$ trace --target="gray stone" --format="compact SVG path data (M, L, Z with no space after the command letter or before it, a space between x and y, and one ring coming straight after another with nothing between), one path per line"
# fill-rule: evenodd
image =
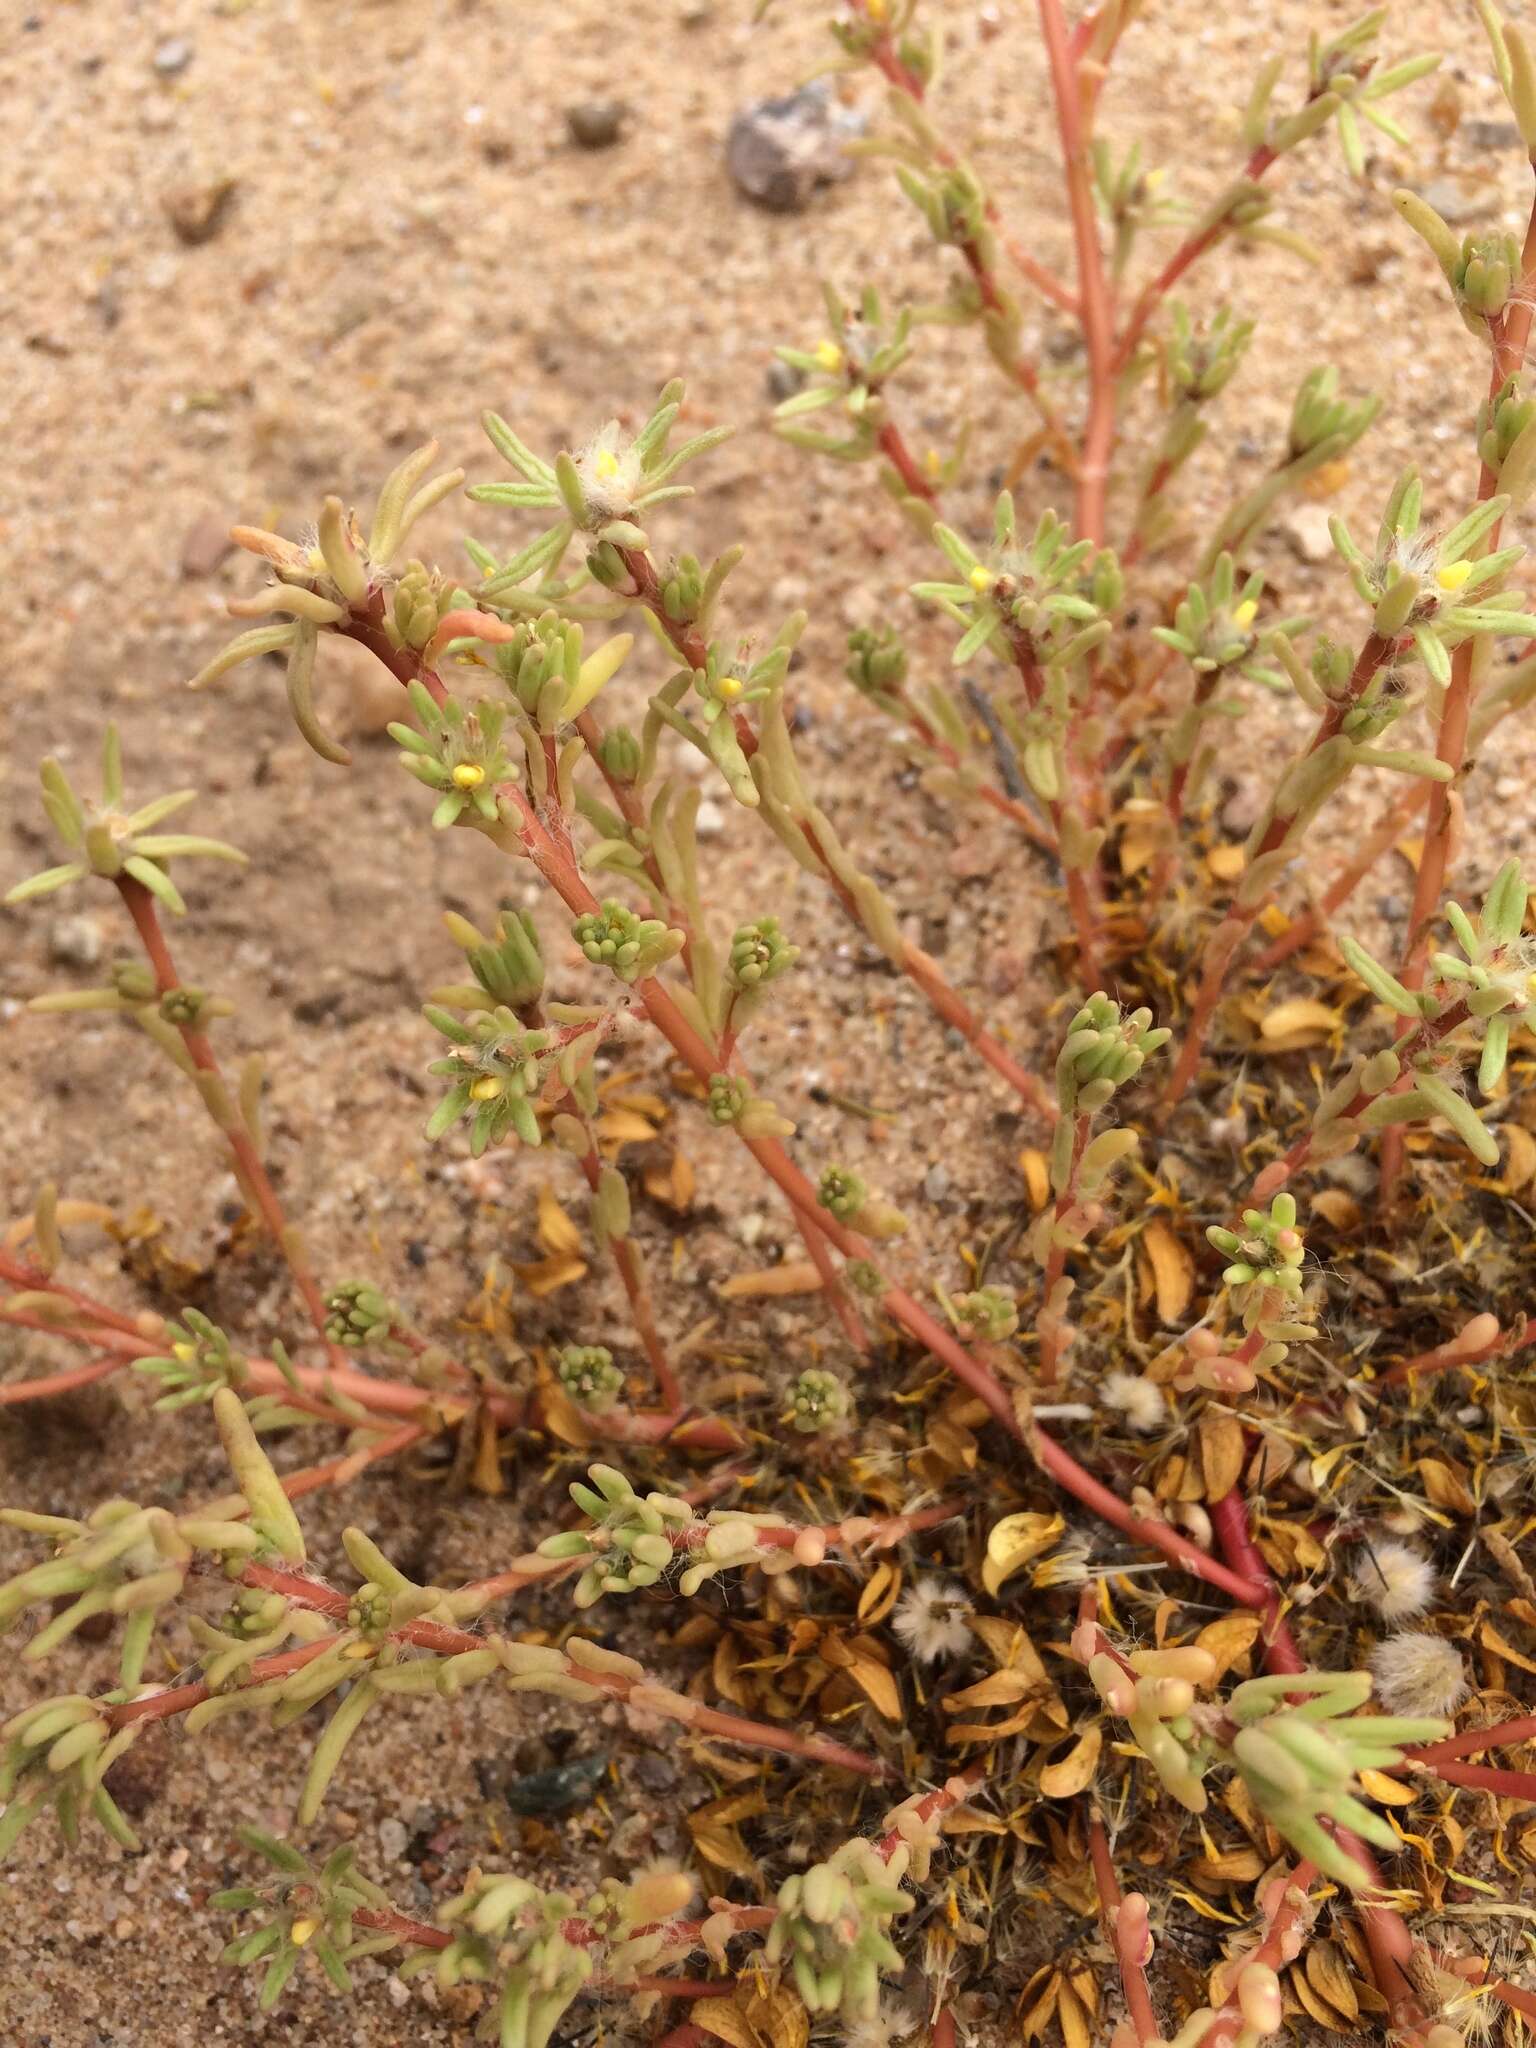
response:
M190 38L179 36L166 39L158 45L153 54L153 68L159 77L167 79L180 75L192 62L195 52L195 46Z
M1473 149L1492 151L1518 148L1521 144L1520 130L1515 122L1507 120L1470 119L1461 123L1458 133Z
M100 929L94 920L85 915L62 915L53 921L48 931L48 946L51 959L59 964L87 968L95 966L102 958L103 940Z
M725 829L726 817L722 807L710 798L705 798L700 803L695 820L695 832L698 839L709 840L719 838Z
M1485 217L1497 211L1500 204L1500 194L1497 185L1485 180L1448 176L1435 180L1420 189L1420 195L1449 225L1461 224Z
M581 148L595 150L610 147L620 140L628 108L621 101L599 100L576 104L566 110L566 126L571 139Z
M804 373L791 364L775 359L768 367L765 373L765 388L768 396L776 405L795 395L803 388L805 381Z
M839 104L826 81L818 81L789 96L752 103L734 117L726 140L726 164L735 185L752 202L774 213L803 211L818 186L850 177L855 164L845 145L866 131L865 117Z
M389 1817L380 1822L378 1828L379 1843L383 1854L392 1861L397 1861L404 1857L409 1841L409 1833L404 1823L399 1818Z

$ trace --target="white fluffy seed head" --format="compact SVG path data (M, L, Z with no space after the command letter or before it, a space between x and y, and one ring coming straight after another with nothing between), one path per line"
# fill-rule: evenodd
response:
M1100 1385L1100 1395L1105 1405L1123 1416L1130 1428L1140 1433L1151 1433L1162 1427L1167 1419L1166 1404L1160 1387L1142 1376L1122 1371L1112 1371L1106 1375Z
M1379 1641L1367 1659L1381 1705L1392 1715L1419 1716L1447 1716L1466 1698L1469 1689L1461 1654L1453 1643L1425 1632L1405 1631Z
M1411 1544L1386 1538L1373 1541L1356 1559L1353 1570L1353 1584L1357 1597L1371 1605L1383 1619L1392 1622L1406 1620L1422 1614L1433 1602L1437 1577L1431 1560Z
M960 1654L970 1642L971 1632L968 1617L969 1602L963 1591L951 1582L935 1575L917 1579L897 1602L890 1623L900 1642L921 1662L930 1663Z

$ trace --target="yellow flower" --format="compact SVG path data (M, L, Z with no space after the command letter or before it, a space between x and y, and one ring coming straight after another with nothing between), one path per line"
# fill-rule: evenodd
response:
M601 447L596 452L593 459L593 470L599 480L608 481L618 475L620 465L617 457L611 448Z
M839 345L830 339L824 339L818 344L813 352L816 360L821 367L829 372L835 372L841 369L844 360L843 351Z
M1475 564L1467 559L1444 565L1436 571L1436 582L1441 590L1448 593L1459 591L1469 579L1473 571Z
M969 582L973 590L980 594L989 590L994 580L992 572L983 565L977 564L969 573Z
M502 1092L502 1083L494 1077L485 1076L473 1083L469 1089L471 1099L478 1102L487 1102L497 1100Z
M477 788L485 781L485 771L482 766L472 763L460 763L451 772L451 779L456 787L466 791Z
M293 1921L290 1931L290 1940L295 1947L303 1947L310 1941L318 1930L318 1923L313 1917L305 1917Z
M1257 617L1258 606L1255 600L1250 599L1238 604L1232 612L1232 621L1235 628L1245 633Z

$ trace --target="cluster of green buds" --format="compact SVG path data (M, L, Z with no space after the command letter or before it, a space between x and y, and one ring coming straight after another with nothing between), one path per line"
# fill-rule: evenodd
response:
M1095 136L1092 147L1095 192L1100 210L1114 231L1111 272L1117 282L1125 275L1139 232L1174 224L1189 217L1189 209L1171 198L1167 188L1167 173L1160 168L1144 167L1140 142L1133 143L1118 165L1107 140Z
M255 1926L229 1940L218 1960L240 1966L266 1962L257 2005L262 2012L271 2010L306 1952L316 1960L335 1991L346 1993L353 1987L347 1963L392 1947L398 1938L390 1933L356 1936L353 1923L359 1910L389 1910L389 1896L355 1869L355 1848L344 1843L318 1869L288 1843L246 1826L236 1831L241 1843L270 1866L274 1875L263 1884L237 1886L211 1894L209 1904L215 1911L258 1915Z
M546 2048L559 2022L586 1985L596 1966L593 1951L566 1938L565 1926L580 1910L574 1895L544 1891L527 1880L505 1873L475 1872L460 1897L439 1909L439 1917L455 1937L445 1949L420 1948L400 1967L403 1978L431 1972L442 1989L463 1983L492 1983L498 1986L492 2019L499 2048Z
M534 920L527 911L504 909L500 912L494 937L488 939L473 923L454 912L446 912L444 921L454 941L464 953L473 979L472 983L444 985L431 991L432 1003L465 1010L493 1010L501 1006L520 1013L538 1003L544 989L545 969Z
M1331 120L1335 122L1347 168L1356 178L1364 174L1365 157L1360 125L1362 118L1403 148L1411 146L1408 134L1380 103L1435 70L1440 60L1437 54L1420 54L1378 71L1375 44L1389 11L1385 6L1374 8L1326 42L1314 32L1308 42L1308 96L1299 111L1273 121L1268 105L1283 68L1283 58L1273 58L1261 69L1244 118L1244 143L1251 150L1265 145L1277 155L1293 149Z
M727 656L716 643L707 648L704 668L677 672L651 700L647 726L658 731L663 724L701 753L721 774L736 801L748 808L757 808L762 798L736 727L736 716L752 705L777 702L792 654L808 622L805 612L795 612L785 621L768 650L757 660ZM697 719L680 708L690 689L697 699Z
M454 1047L450 1055L429 1064L428 1072L451 1083L427 1122L425 1135L434 1141L462 1119L470 1118L470 1145L474 1157L511 1136L534 1148L543 1141L535 1107L548 1072L559 1063L552 1031L526 1028L511 1010L500 1006L459 1019L432 1003L422 1011L428 1022Z
M932 531L935 539L963 581L914 584L912 594L935 602L965 629L951 657L958 667L989 645L1011 661L1014 634L1027 635L1037 660L1046 668L1075 666L1104 641L1112 628L1108 616L1123 598L1123 578L1114 554L1087 541L1071 541L1069 528L1050 510L1043 512L1028 543L1019 541L1013 496L1005 490L995 503L992 546L983 558L952 528L939 522Z
M55 1810L66 1842L75 1845L82 1815L89 1813L123 1847L134 1851L143 1846L102 1781L139 1732L139 1724L132 1722L114 1732L99 1704L83 1695L70 1695L34 1703L0 1726L0 1861L5 1861L25 1827L45 1810Z
M125 876L139 883L176 915L184 914L187 906L164 864L174 858L199 857L243 864L248 856L226 843L196 835L157 832L155 828L197 798L191 788L173 792L125 813L121 751L116 728L108 725L103 742L100 798L80 799L57 759L46 757L40 771L43 809L71 857L12 886L3 899L7 906L45 895L93 875L115 881Z
M1187 1340L1183 1372L1176 1384L1229 1393L1251 1391L1258 1374L1275 1369L1285 1358L1289 1344L1313 1339L1315 1310L1304 1294L1305 1245L1294 1198L1287 1191L1275 1194L1267 1210L1246 1208L1238 1231L1215 1225L1207 1230L1207 1239L1229 1262L1222 1275L1248 1338L1260 1341L1242 1346L1242 1356L1231 1356L1208 1329L1195 1329Z
M1440 267L1462 321L1473 334L1484 335L1490 322L1500 319L1521 279L1522 258L1519 240L1506 230L1496 229L1459 237L1426 199L1412 190L1400 189L1392 196L1398 212L1427 245Z
M489 664L504 682L518 709L539 735L552 735L576 721L616 673L633 645L633 634L616 634L589 654L583 654L583 627L548 608L535 617L522 619L513 627L511 637L489 646Z
M895 1919L915 1903L899 1882L907 1865L906 1849L898 1849L888 1863L868 1839L856 1838L844 1844L831 1858L787 1879L777 1893L775 1917L764 1950L770 1963L788 1962L796 1989L810 2014L837 2013L848 2024L871 2022L878 2011L880 1976L899 1972L904 1964L888 1933Z
M1482 1046L1477 1073L1479 1087L1486 1095L1504 1074L1512 1030L1536 1026L1536 999L1531 970L1536 951L1523 933L1528 894L1519 860L1511 859L1498 873L1474 922L1458 904L1448 902L1445 914L1461 952L1438 951L1430 957L1439 982L1425 990L1409 990L1357 941L1344 937L1340 945L1351 968L1383 1004L1413 1025L1396 1046L1374 1056L1336 1088L1320 1103L1314 1125L1326 1157L1335 1154L1349 1131L1339 1129L1341 1111L1363 1093L1373 1098L1354 1113L1359 1129L1443 1117L1481 1163L1493 1167L1499 1160L1497 1140L1452 1081L1465 1043L1481 1025Z
M1230 670L1273 689L1284 690L1286 677L1259 661L1260 635L1255 631L1264 578L1256 571L1237 587L1233 556L1223 551L1206 580L1192 582L1175 610L1173 627L1152 627L1152 636L1186 658L1199 675L1211 675ZM1288 636L1306 624L1302 618L1278 621L1269 631Z
M1355 544L1341 518L1329 521L1335 547L1348 566L1357 594L1372 607L1372 631L1385 640L1407 635L1433 683L1442 687L1450 680L1450 651L1476 635L1532 634L1536 621L1519 609L1522 592L1490 588L1525 552L1518 544L1479 556L1476 551L1512 507L1508 492L1487 499L1442 534L1421 536L1422 486L1411 469L1397 481L1382 522L1374 556L1368 559ZM1530 433L1523 444L1531 452L1508 460L1506 470L1518 462L1523 471L1536 454L1536 433Z
M321 757L344 766L350 755L321 728L314 702L314 674L319 634L361 622L381 631L394 648L432 656L441 621L468 603L464 591L445 588L415 561L402 574L396 602L390 566L416 521L464 482L461 468L428 477L439 448L433 441L414 451L390 474L380 492L371 529L364 540L356 518L335 496L325 499L312 544L298 544L261 529L234 527L231 538L270 565L275 580L255 597L229 606L236 617L284 615L279 623L252 628L227 645L193 680L192 687L202 687L244 661L283 651L287 656L287 693L290 709L302 736Z
M1479 406L1476 428L1479 457L1497 480L1502 480L1503 467L1525 430L1536 417L1536 401L1523 394L1517 379L1511 378Z
M1373 1689L1369 1674L1303 1672L1249 1680L1235 1688L1222 1707L1196 1703L1196 1688L1211 1683L1216 1667L1208 1651L1192 1647L1134 1653L1123 1660L1101 1652L1089 1658L1089 1676L1110 1713L1129 1721L1138 1746L1168 1791L1189 1813L1202 1814L1209 1803L1203 1779L1216 1762L1238 1771L1258 1810L1295 1849L1351 1891L1369 1888L1373 1878L1325 1825L1346 1829L1390 1852L1400 1847L1398 1835L1355 1793L1360 1771L1389 1769L1403 1761L1400 1745L1433 1741L1448 1729L1442 1720L1355 1715Z
M171 1412L198 1402L211 1401L219 1387L243 1388L249 1376L248 1360L232 1346L229 1336L200 1311L189 1307L183 1311L181 1321L167 1325L170 1353L133 1360L133 1369L160 1381L165 1390L152 1406L159 1412Z
M898 62L921 89L931 83L938 69L938 45L932 30L913 25L921 0L847 0L848 12L828 20L828 30L845 55L843 61L828 68L849 71L869 62L888 40Z
M740 996L752 995L788 972L800 955L800 948L788 942L776 916L766 915L758 919L738 926L733 935L727 959L726 973L729 986Z
M707 571L695 556L685 553L672 559L658 575L660 607L665 620L680 626L694 626L707 629L725 582L744 555L744 546L735 544L714 560Z
M650 976L683 949L685 934L655 918L643 918L614 899L606 899L598 912L582 914L572 925L572 936L587 961L608 969L627 985Z
M1050 1180L1057 1200L1040 1214L1030 1240L1034 1256L1054 1279L1041 1313L1041 1330L1055 1338L1066 1336L1066 1312L1075 1284L1061 1268L1065 1255L1082 1245L1101 1212L1100 1205L1114 1171L1138 1148L1136 1132L1120 1127L1092 1134L1092 1119L1111 1104L1117 1092L1139 1074L1147 1059L1169 1041L1170 1031L1152 1026L1152 1012L1144 1007L1128 1013L1102 991L1095 993L1071 1020L1055 1065L1055 1090L1059 1109L1050 1158Z
M21 1651L23 1663L38 1663L97 1615L125 1618L120 1665L120 1686L130 1690L140 1682L159 1612L179 1597L194 1549L174 1517L162 1508L144 1508L124 1499L104 1502L84 1521L11 1509L0 1510L0 1522L48 1540L54 1555L0 1585L0 1631L10 1630L28 1609L48 1605L52 1614ZM227 1390L220 1398L238 1402Z
M654 505L691 493L690 487L673 481L681 467L727 438L730 428L707 429L673 450L667 445L685 399L682 380L673 380L662 390L656 406L633 438L624 436L618 421L610 421L579 452L562 451L551 465L532 452L497 414L485 414L483 424L492 444L522 481L474 486L468 496L481 502L556 512L559 518L535 542L488 577L481 594L509 608L522 608L513 586L553 568L576 533L584 536L589 544L588 570L618 588L629 581L620 550L647 548L649 539L639 521ZM530 602L541 612L545 605L536 598Z
M1203 329L1197 330L1183 301L1174 301L1170 307L1170 332L1164 349L1168 378L1181 400L1198 405L1218 395L1235 376L1249 345L1256 325L1253 320L1236 318L1229 307L1219 306Z
M839 1434L847 1427L853 1412L853 1400L846 1384L838 1375L824 1368L806 1368L797 1377L791 1389L789 1419L800 1434L831 1436Z
M388 1344L399 1318L399 1308L379 1289L367 1281L351 1280L337 1284L325 1297L327 1316L325 1334L329 1340L350 1349L360 1349Z
M952 1296L943 1293L941 1300L950 1321L960 1335L969 1341L993 1344L1005 1342L1019 1331L1020 1319L1017 1299L1012 1289L990 1284L979 1289Z
M482 829L495 826L498 819L497 785L513 774L513 763L500 742L507 715L506 707L486 700L471 710L450 697L438 705L423 683L413 681L406 691L422 730L394 721L386 728L402 749L401 762L410 773L440 797L431 817L434 828L443 829L462 821Z
M217 1624L209 1623L202 1616L188 1613L186 1620L198 1648L203 1680L211 1693L220 1694L246 1680L251 1664L289 1641L297 1614L281 1594L241 1587ZM237 1565L243 1553L233 1549L226 1555ZM230 1524L237 1532L244 1525Z
M555 1360L556 1377L567 1396L579 1407L593 1413L605 1413L613 1407L624 1389L625 1375L605 1345L573 1345L563 1346Z
M857 306L850 306L830 285L822 286L829 318L829 333L810 350L779 346L776 356L812 381L774 408L775 433L792 445L852 463L869 459L880 453L881 431L888 419L882 389L911 353L912 312L904 308L890 320L877 290L867 286ZM800 425L804 416L839 408L839 432ZM944 483L943 465L934 464L934 481ZM896 477L896 495L901 496L907 487Z
M684 1530L693 1522L693 1512L686 1501L654 1491L641 1497L621 1471L601 1463L589 1468L589 1484L573 1481L569 1490L574 1502L590 1520L588 1529L560 1532L539 1543L538 1555L555 1559L585 1558L589 1560L578 1579L574 1602L579 1609L591 1606L605 1593L627 1593L659 1584L675 1555L670 1533Z
M1152 1025L1152 1012L1145 1007L1128 1012L1101 991L1091 996L1071 1020L1055 1067L1055 1087L1062 1120L1081 1114L1094 1114L1108 1106L1118 1091L1137 1077L1148 1058L1167 1043L1172 1032ZM1053 1158L1053 1185L1059 1193L1066 1184L1066 1175Z
M893 627L874 628L860 627L849 633L845 674L860 694L894 717L904 715L900 694L908 673L909 659L904 641L898 629Z
M838 1165L830 1165L821 1172L817 1188L817 1201L839 1222L877 1239L889 1239L900 1235L907 1228L905 1215L873 1192L859 1173Z

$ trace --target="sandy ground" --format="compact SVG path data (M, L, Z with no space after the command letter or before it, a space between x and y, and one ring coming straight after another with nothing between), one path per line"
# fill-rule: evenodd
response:
M475 421L489 403L541 449L579 441L613 410L634 420L666 377L687 373L694 417L743 430L698 473L708 493L665 516L666 545L749 543L727 610L759 641L796 605L812 613L796 689L809 773L920 939L1023 1053L1039 1052L1058 987L1030 964L1051 878L998 824L930 801L839 677L847 626L897 616L936 664L945 642L900 593L929 563L863 473L808 463L765 433L770 346L819 333L818 275L935 296L945 267L874 163L794 217L768 217L732 193L721 152L732 111L805 75L822 54L821 10L785 0L753 31L744 0L643 0L640 6L268 0L214 4L12 4L0 65L11 147L0 170L8 482L0 518L7 614L0 713L0 867L6 880L49 861L32 778L48 750L88 781L103 720L124 726L132 792L198 784L196 826L242 845L249 870L202 869L178 947L185 973L239 1002L224 1042L268 1055L275 1171L325 1273L384 1277L431 1329L450 1330L492 1262L534 1258L534 1191L555 1168L511 1158L496 1190L468 1186L456 1147L424 1147L422 994L456 968L438 916L524 901L522 878L492 875L468 835L427 835L421 796L377 736L377 695L338 657L324 682L327 716L355 734L351 775L325 768L296 739L271 670L243 670L206 698L179 689L228 634L223 603L258 580L246 560L199 561L211 530L236 517L299 531L329 489L366 505L386 469L429 434L476 479L499 473ZM40 1825L5 1876L0 1985L11 2037L29 2048L146 2048L304 2038L385 2048L466 2038L468 2029L372 1967L350 2006L304 1989L262 2020L250 1981L213 1964L222 1931L197 1902L230 1871L236 1821L281 1825L297 1780L280 1743L146 1743L146 1855L130 1859L90 1838L69 1862ZM1518 157L1431 124L1419 89L1410 152L1383 142L1363 186L1346 181L1331 143L1284 167L1281 215L1320 247L1314 271L1273 247L1219 257L1198 288L1261 317L1264 354L1229 390L1182 499L1192 518L1256 479L1306 367L1336 361L1348 392L1381 391L1386 411L1332 501L1367 534L1394 470L1415 455L1438 520L1472 493L1466 434L1482 372L1424 254L1390 212L1392 184L1455 176L1476 219L1518 221ZM758 1034L754 1061L802 1127L804 1157L862 1163L913 1216L924 1269L955 1282L958 1253L1017 1215L1020 1118L765 835L733 830L707 847L719 926L772 907L806 950L807 969ZM228 1238L232 1190L199 1117L167 1093L149 1046L105 1022L32 1019L20 999L91 975L49 953L125 947L113 900L98 894L0 914L0 1211L23 1212L44 1177L124 1212L151 1208L210 1309L263 1334L300 1334L265 1251ZM328 1819L405 1906L425 1913L471 1861L494 1857L508 1821L483 1786L534 1727L475 1700L447 1715L407 1714L353 1753ZM1234 106L1260 56L1349 11L1277 1L1231 14L1172 0L1126 43L1108 102L1111 131L1181 165L1178 187L1198 206L1236 161ZM3 1496L57 1512L82 1511L113 1490L196 1499L222 1484L204 1417L161 1421L136 1385L14 1418L0 1429ZM944 112L1043 261L1067 264L1041 61L1009 7L953 4ZM674 1336L717 1314L720 1340L772 1374L826 1331L802 1304L722 1309L717 1283L785 1247L784 1219L721 1143L688 1117L672 1128L700 1182L661 1315ZM325 1556L343 1518L373 1519L439 1578L488 1569L550 1520L559 1490L530 1442L499 1502L379 1479L310 1512ZM983 456L950 515L974 527L1027 417L962 335L926 341L907 422L914 444L948 446L963 415ZM617 1746L607 1802L568 1824L592 1868L636 1849L613 1829L628 1814L655 1848L681 1850L674 1756L634 1739ZM1470 114L1495 114L1471 5L1399 7L1394 49L1449 42L1453 88ZM518 1337L624 1338L620 1303L598 1279L546 1302L516 1300ZM1521 823L1530 749L1521 735L1476 782L1500 818L1470 864L1482 873ZM1251 551L1287 611L1337 607L1341 586L1270 534ZM597 154L570 145L565 109L610 95L629 105L621 142ZM1294 713L1261 713L1233 746L1234 787L1282 744ZM184 245L166 209L231 180L212 238ZM1070 408L1079 365L1054 325L1028 311L1055 389ZM134 1300L113 1247L84 1238L81 1283ZM639 1230L663 1277L680 1219L647 1199ZM104 1649L61 1658L49 1685L107 1683ZM418 547L451 561L464 508L436 512ZM563 1868L557 1841L523 1843L524 1868L550 1882ZM1362 813L1346 806L1318 832L1319 855L1347 842ZM514 520L477 506L469 530L505 549ZM46 1345L0 1342L7 1370L41 1369ZM888 1112L874 1128L827 1100L841 1093ZM1031 514L1061 483L1031 473L1021 493ZM191 60L162 77L155 54L180 37ZM664 672L642 649L629 701ZM18 1705L38 1682L12 1667L3 1699ZM1177 577L1154 564L1145 593L1164 602Z

